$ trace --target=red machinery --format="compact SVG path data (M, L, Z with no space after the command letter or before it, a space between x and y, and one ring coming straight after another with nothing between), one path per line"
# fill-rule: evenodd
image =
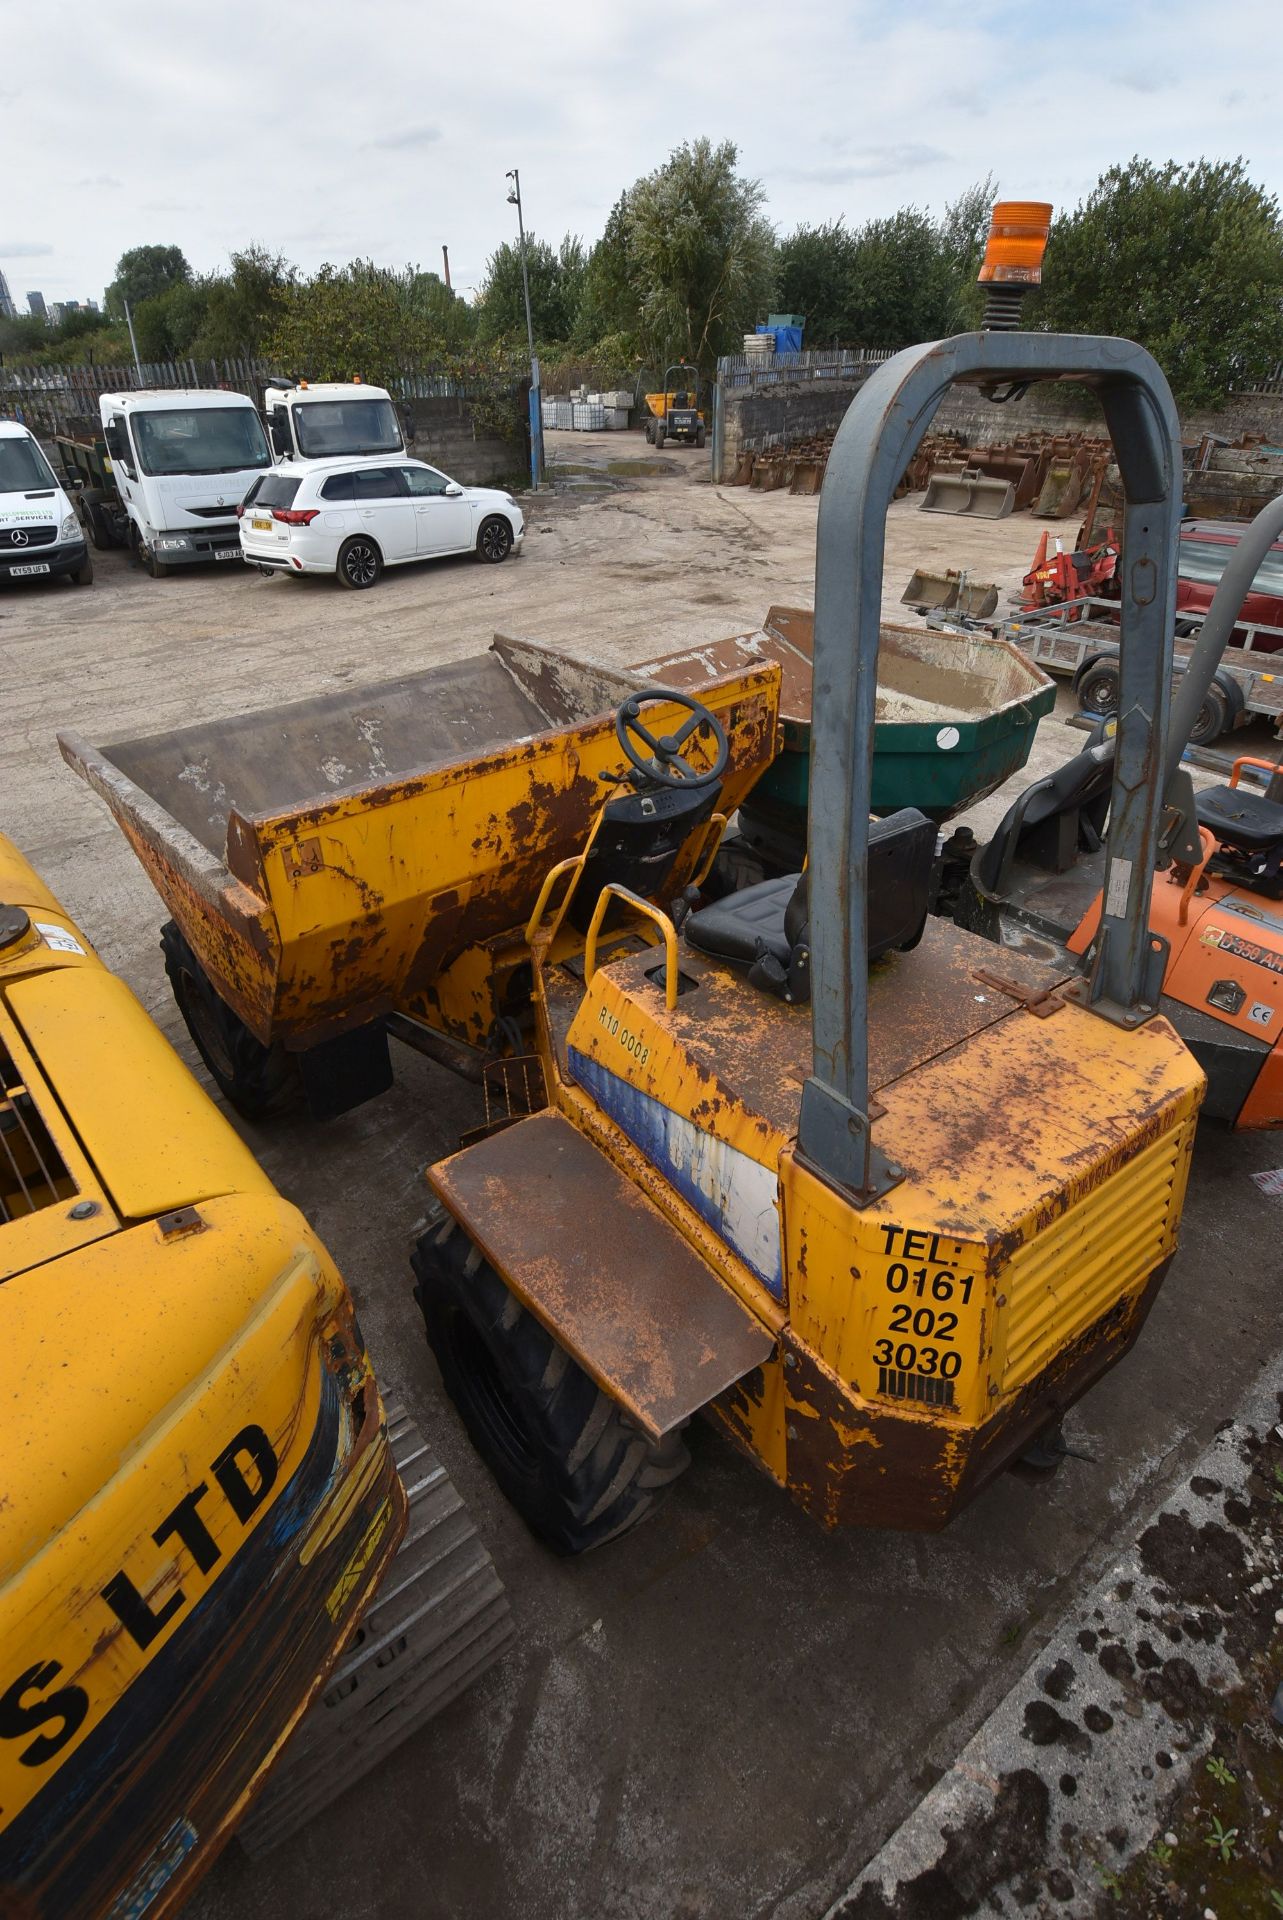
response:
M1022 611L1030 611L1099 595L1113 579L1119 550L1112 525L1097 545L1064 553L1059 535L1055 537L1055 552L1049 554L1049 544L1053 536L1046 530L1042 533L1030 572L1023 577Z

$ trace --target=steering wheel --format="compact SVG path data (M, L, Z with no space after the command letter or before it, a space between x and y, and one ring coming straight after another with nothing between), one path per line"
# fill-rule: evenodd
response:
M627 697L616 710L615 725L617 739L631 765L646 778L671 787L706 787L721 779L729 759L728 739L720 722L707 706L692 696L675 690L648 688ZM642 707L665 703L680 706L691 714L674 734L654 735L641 720ZM680 752L687 740L704 726L711 730L717 750L713 766L699 769ZM641 741L650 753L647 759L634 742Z

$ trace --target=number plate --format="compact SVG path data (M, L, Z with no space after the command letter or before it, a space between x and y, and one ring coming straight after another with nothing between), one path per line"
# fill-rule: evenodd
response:
M253 530L270 532L272 529L272 523L270 518L266 519L255 518L251 521Z
M239 561L243 559L243 555L239 547L216 550L215 559L219 561L232 560Z
M32 563L9 567L10 576L49 574L50 570L50 563Z

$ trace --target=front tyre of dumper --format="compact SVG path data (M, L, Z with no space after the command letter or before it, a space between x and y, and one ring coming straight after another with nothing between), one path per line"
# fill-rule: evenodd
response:
M285 1110L296 1099L300 1086L296 1061L278 1042L266 1048L216 992L206 972L176 924L170 920L161 929L161 945L166 970L175 999L196 1050L222 1094L241 1116L254 1122Z
M577 1555L620 1535L648 1516L690 1460L679 1431L655 1445L628 1423L617 1406L522 1305L456 1222L439 1210L420 1237L411 1260L428 1340L448 1391L472 1441L504 1493L533 1533L560 1554Z

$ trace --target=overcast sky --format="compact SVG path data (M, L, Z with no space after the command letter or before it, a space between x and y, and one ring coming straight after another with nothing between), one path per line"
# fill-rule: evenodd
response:
M360 256L438 270L446 241L456 288L476 288L493 248L516 231L504 171L519 165L527 220L540 237L596 236L617 193L696 135L736 141L744 170L761 181L777 228L844 215L853 222L911 202L936 208L990 170L1007 194L1074 205L1104 168L1137 152L1154 160L1244 156L1256 181L1283 190L1279 0L1084 0L1052 7L1012 0L799 0L651 0L625 8L609 1L309 0L197 10L138 0L107 8L65 0L0 0L0 144L8 190L0 207L0 263L20 308L32 287L50 299L100 297L122 250L141 243L178 243L197 272L221 266L229 250L256 239L307 269Z

